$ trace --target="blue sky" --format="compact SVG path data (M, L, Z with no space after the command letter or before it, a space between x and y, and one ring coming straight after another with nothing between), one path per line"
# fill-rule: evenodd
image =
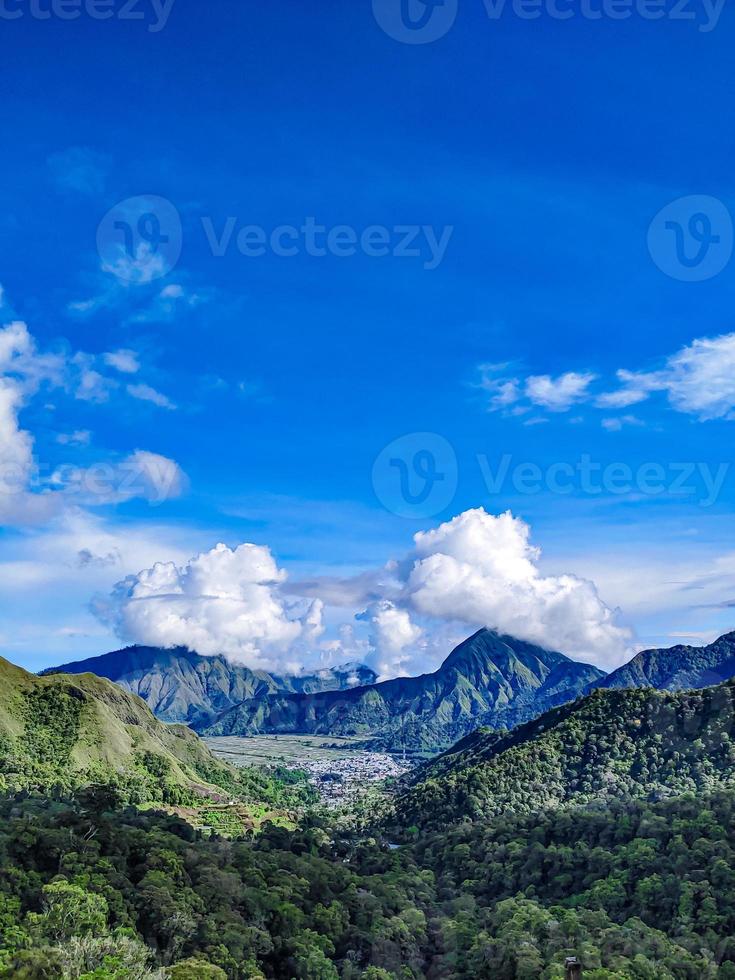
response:
M319 4L175 1L160 31L153 6L140 1L141 19L94 20L83 3L77 20L41 19L22 0L6 0L0 31L4 84L0 198L2 322L23 321L34 341L16 414L20 431L33 437L33 475L23 493L48 496L65 487L64 503L39 516L9 503L0 537L0 638L5 656L32 668L106 651L124 640L161 636L128 614L130 597L108 601L115 584L161 561L178 565L218 544L268 546L290 585L257 582L258 601L276 599L280 633L234 645L241 659L286 665L350 654L376 658L386 673L429 666L486 612L453 592L458 607L432 618L425 596L401 574L391 587L354 585L392 559L421 562L411 537L473 508L522 518L543 555L524 556L556 589L565 573L591 580L629 640L596 657L606 667L626 651L691 635L697 643L733 626L735 463L732 472L733 346L733 141L732 10L724 10L710 31L706 5L688 4L697 19L589 19L576 2L569 20L521 18L510 6L494 20L481 0L460 2L452 28L429 44L403 44L380 27L390 1ZM130 495L73 491L69 468L105 464L117 482L130 460L153 461L170 485L163 501L155 485ZM597 607L583 636L556 630L543 610L533 633L582 657L600 623ZM352 255L314 254L300 229L310 220L357 244ZM400 458L419 496L426 459L444 478L423 504L400 502ZM136 253L132 268L111 267L109 249L126 247L114 224L127 223L156 254ZM510 565L520 557L500 526L476 523L473 532ZM262 230L265 255L243 255L235 240L247 225ZM203 653L227 631L219 611L203 627ZM607 480L593 493L577 468L586 457ZM324 633L304 627L313 600L323 602ZM155 226L137 220L152 213L170 239L160 263ZM292 255L274 255L271 235L283 226ZM371 227L389 255L372 255L362 236ZM508 458L507 477L494 490L485 479ZM466 539L451 560L476 568ZM233 232L221 256L212 247L230 220ZM682 230L688 264L676 258L676 225ZM480 561L483 586L498 572Z

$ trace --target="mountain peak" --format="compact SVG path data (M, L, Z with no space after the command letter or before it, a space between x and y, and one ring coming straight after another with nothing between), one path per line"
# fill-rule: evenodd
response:
M574 662L563 656L483 627L457 646L437 671L416 677L403 677L342 691L333 691L314 697L308 694L280 694L264 700L251 699L226 712L203 730L210 735L247 735L267 733L337 735L359 735L369 737L373 747L393 750L410 749L428 753L444 748L481 724L503 729L538 715L548 708L573 700L603 673L590 665Z
M570 659L564 655L499 632L484 626L453 649L440 668L442 672L451 669L463 670L466 666L479 663L492 664L504 669L512 661L520 661L526 664L532 660L550 667L563 663L571 663Z

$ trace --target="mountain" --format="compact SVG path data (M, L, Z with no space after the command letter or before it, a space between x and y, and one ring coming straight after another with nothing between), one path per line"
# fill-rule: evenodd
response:
M572 661L563 655L483 628L456 648L436 672L414 677L398 678L368 686L316 694L282 693L250 698L219 716L212 724L196 727L205 735L249 735L267 733L291 733L367 736L372 747L397 751L404 748L425 754L445 748L481 724L499 728L510 728L566 701L573 700L589 685L604 675L594 667Z
M561 807L635 798L657 799L688 792L708 792L735 785L735 681L715 687L674 693L659 692L649 688L597 690L587 697L555 709L509 732L475 731L442 756L420 768L412 778L413 784L397 802L402 825L436 828L463 820L492 820L506 813L529 813Z
M364 665L352 663L294 677L284 677L230 663L222 656L205 657L183 647L169 649L141 646L132 646L111 653L49 669L43 675L61 672L71 674L90 673L107 678L143 699L159 719L166 721L203 725L221 713L247 699L258 698L285 691L310 693L372 683L377 679L375 673Z
M651 649L640 652L631 661L610 674L594 683L592 687L613 688L651 687L661 690L675 691L701 688L716 685L735 676L735 631L721 637L710 645L702 647L679 645L666 649Z

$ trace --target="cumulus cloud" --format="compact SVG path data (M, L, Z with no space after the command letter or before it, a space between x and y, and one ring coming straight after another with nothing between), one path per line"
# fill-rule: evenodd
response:
M606 668L616 667L632 653L630 631L619 624L617 613L602 601L593 582L572 574L544 575L539 568L540 550L531 543L529 526L509 512L495 516L481 508L467 511L433 529L414 535L414 548L398 560L387 563L383 568L346 579L315 578L292 584L293 591L305 596L321 596L331 605L357 608L356 620L367 625L368 634L363 658L383 677L434 670L458 641L483 625Z
M370 651L368 659L377 672L380 679L411 673L407 668L412 659L411 652L422 636L423 630L411 621L409 612L388 600L382 600L373 604L357 618L370 623Z
M118 583L109 600L96 602L96 611L125 639L144 644L167 647L185 645L204 655L224 654L237 662L264 669L298 669L300 665L294 658L294 650L299 643L313 639L321 633L321 603L296 603L283 592L287 573L278 567L269 549L255 544L243 544L234 549L219 544L210 551L197 555L184 564L158 563Z
M415 534L415 551L404 566L404 584L400 598L401 604L423 616L461 622L472 628L486 626L562 652L574 658L610 667L621 662L629 651L631 637L628 631L617 624L615 613L601 600L593 583L572 575L542 576L538 566L540 551L530 543L530 527L509 512L494 517L481 508L467 511L433 530Z

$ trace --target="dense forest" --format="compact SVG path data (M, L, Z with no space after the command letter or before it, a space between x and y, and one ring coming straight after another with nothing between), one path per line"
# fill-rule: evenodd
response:
M554 710L509 732L476 731L443 755L416 772L412 787L399 801L401 823L434 830L463 819L488 820L507 812L531 812L565 805L641 797L658 798L694 791L707 792L732 785L735 776L735 681L715 687L678 693L659 692L648 688L632 690L599 690L582 699Z
M0 808L0 977L17 978L226 980L339 980L438 980L450 977L487 980L561 980L565 955L578 954L592 980L735 978L735 794L731 792L652 803L634 802L502 818L491 823L465 823L401 847L311 817L296 831L267 825L260 834L238 839L204 835L179 818L122 807L114 794L97 787L65 802L33 798L4 800Z
M216 760L191 730L161 724L139 698L91 675L35 677L6 664L0 724L0 980L536 980L563 980L565 956L579 956L586 980L735 978L735 683L699 691L601 690L508 732L479 730L413 774L391 798L359 800L350 811L324 812L303 775L289 770L236 769Z

